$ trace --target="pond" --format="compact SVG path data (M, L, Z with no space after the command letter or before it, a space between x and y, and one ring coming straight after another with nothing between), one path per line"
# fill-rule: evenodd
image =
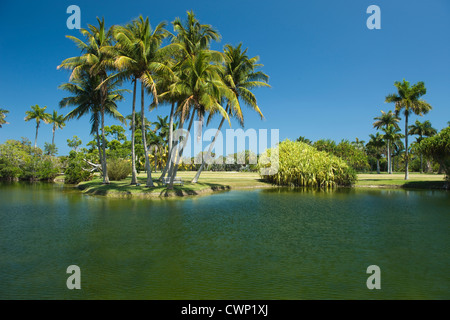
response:
M163 200L128 200L86 196L57 184L2 183L0 190L0 299L256 299L450 299L450 277L448 271L450 264L450 193L443 191L419 191L376 189L342 189L326 192L278 189L243 191L239 190L192 198ZM81 290L68 290L66 268L75 264L81 269ZM378 265L381 271L381 290L369 290L366 285L369 265Z

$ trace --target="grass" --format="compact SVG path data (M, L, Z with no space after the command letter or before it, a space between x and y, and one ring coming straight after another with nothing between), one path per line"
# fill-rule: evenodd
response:
M358 180L355 185L357 187L380 187L403 188L416 188L427 189L444 188L446 184L443 174L431 174L409 173L409 180L404 180L404 173L397 173L391 174L383 173L379 174L374 173L370 174L358 174Z
M107 185L102 184L102 178L96 177L90 181L80 183L77 187L85 193L110 197L128 198L135 197L152 198L178 196L191 196L210 193L218 191L247 188L258 188L271 187L271 185L260 180L259 174L255 173L231 172L203 172L198 183L194 184L190 182L197 172L190 171L186 172L180 172L176 175L183 180L183 185L174 185L174 190L169 190L166 186L157 180L160 176L160 172L151 174L155 187L146 187L146 174L141 172L138 176L138 182L141 186L134 186L130 185L130 177L121 181L112 181Z
M97 176L93 180L80 183L78 186L84 193L103 196L121 198L131 198L135 197L148 198L177 197L192 196L211 193L219 191L234 189L271 188L272 184L262 181L258 173L242 172L203 172L197 184L190 183L196 172L192 171L182 171L177 174L183 181L183 186L175 185L173 190L169 190L160 182L156 180L160 177L160 172L151 174L156 187L150 188L145 186L146 180L146 174L141 172L138 176L138 182L142 185L136 186L130 186L130 177L121 181L113 181L108 185L102 184L101 178ZM410 173L410 180L404 181L404 173L396 173L389 175L385 173L380 174L372 173L368 174L359 174L355 187L380 188L400 188L441 189L445 187L444 175L428 174Z

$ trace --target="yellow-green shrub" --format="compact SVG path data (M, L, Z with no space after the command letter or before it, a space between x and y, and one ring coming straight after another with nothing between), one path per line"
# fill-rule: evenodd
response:
M326 152L320 151L313 147L305 143L285 140L277 147L266 150L260 157L258 162L258 166L260 170L261 177L265 180L277 185L303 187L301 186L314 187L323 187L348 186L353 184L357 178L355 171L346 164L346 162L339 158ZM263 172L261 169L272 167L276 167L272 161L278 157L278 169L271 172Z

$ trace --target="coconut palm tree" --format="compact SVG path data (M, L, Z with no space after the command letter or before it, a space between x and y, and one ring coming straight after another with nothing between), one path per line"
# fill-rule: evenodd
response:
M431 123L428 119L422 123L418 120L417 121L416 119L415 124L409 126L409 129L408 134L411 135L419 135L416 139L417 143L421 144L420 143L424 138L425 137L430 137L437 134L437 130L436 129L432 127ZM423 173L423 156L421 152L420 155L420 173Z
M397 93L391 94L386 97L386 102L395 104L395 113L397 117L402 110L405 117L405 180L408 180L409 176L408 169L408 118L413 113L420 116L427 113L433 108L425 101L420 97L426 94L426 90L424 82L419 82L411 86L409 82L404 79L402 82L395 82L394 84L397 89Z
M53 125L52 130L53 135L52 136L52 142L53 146L54 144L55 133L56 129L61 129L65 126L65 122L64 115L60 114L58 114L56 110L54 110L49 120L49 123Z
M100 121L102 137L102 155L101 159L103 178L103 184L109 184L109 180L107 172L106 147L106 142L104 128L104 121L108 96L107 86L108 74L109 71L114 71L114 57L109 49L112 44L112 36L113 28L106 29L104 19L97 18L98 23L98 27L92 25L88 25L88 29L80 29L80 31L87 41L83 41L73 36L65 36L73 41L82 52L80 56L69 58L63 61L58 67L58 69L62 68L72 70L69 81L83 77L83 73L87 71L92 77L99 77L100 81L98 89L101 91L100 116Z
M100 139L99 129L101 125L101 115L102 105L105 114L113 117L123 123L126 119L117 111L117 102L123 100L123 93L129 91L125 89L117 89L120 83L118 80L106 83L106 93L107 91L106 101L104 101L102 92L98 88L101 82L100 76L92 76L88 73L84 72L83 76L76 79L69 83L65 83L59 86L59 89L65 90L73 95L64 98L59 102L60 107L74 106L75 108L64 117L64 121L75 119L79 119L84 116L90 114L91 131L90 134L95 136L99 153L99 160L102 161L103 156L103 152Z
M379 161L381 158L382 153L382 149L385 145L385 141L383 140L383 136L381 135L377 132L376 135L371 134L369 135L370 139L367 145L368 150L374 155L377 160L377 173L380 174L380 165Z
M220 104L221 98L227 98L232 106L238 104L236 97L233 93L222 80L220 76L222 72L220 63L224 60L217 60L217 58L222 57L205 50L198 53L194 56L188 55L186 60L181 67L182 72L177 82L173 86L171 90L181 93L180 95L186 98L180 102L177 112L180 118L180 128L182 128L185 120L190 119L187 131L188 135L191 129L194 117L197 116L201 121L207 113L219 113L229 121L229 118L227 113ZM176 157L169 168L169 174L170 180L169 189L173 187L173 181L178 168L178 164L187 141L187 134L182 141L178 141L180 147L175 155Z
M39 105L34 105L36 106L31 106L32 111L26 111L26 116L24 119L25 121L29 121L34 119L36 122L36 131L34 147L35 148L37 147L37 143L38 131L40 124L41 120L45 123L49 123L50 118L50 114L46 113L45 111L47 108L47 106L40 108Z
M170 48L161 48L162 42L169 34L165 28L166 23L162 22L153 30L150 24L148 17L145 19L141 16L124 27L117 27L114 33L117 43L115 47L116 53L115 65L121 71L123 76L132 80L133 84L133 95L132 118L135 111L136 81L141 81L141 125L145 126L146 122L145 117L144 98L145 86L153 97L156 107L158 103L158 96L155 79L156 74L171 74L171 70L164 62L168 53L170 53ZM146 186L153 186L153 181L151 175L151 168L147 150L146 132L143 128L142 135L146 163L147 179ZM135 175L135 163L132 172L132 184L136 184ZM134 125L132 119L132 141L134 141ZM132 156L134 160L134 142L132 142Z
M6 114L10 113L9 112L9 111L5 109L1 109L0 107L0 127L1 129L3 124L8 124L10 123L6 122L5 117L6 119Z
M242 50L242 44L237 45L239 46L234 47L230 45L226 45L224 49L225 60L224 67L224 71L221 75L223 81L231 91L235 102L225 99L227 105L225 109L229 117L234 117L238 120L242 127L244 126L244 118L238 101L242 101L253 110L263 119L263 115L257 104L257 100L252 90L259 87L271 87L267 84L269 77L261 71L256 70L263 65L258 63L259 57L248 58L247 49ZM225 119L223 116L220 124L206 154L207 158L211 153L214 145ZM197 183L205 164L204 156L202 159L202 163L191 183ZM215 113L213 111L208 119L208 122Z

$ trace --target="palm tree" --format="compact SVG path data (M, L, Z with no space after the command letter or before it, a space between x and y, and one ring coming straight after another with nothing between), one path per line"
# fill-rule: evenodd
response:
M47 106L40 108L39 105L34 105L36 106L31 106L32 111L26 111L26 116L24 120L29 121L34 119L36 122L36 131L34 147L35 148L37 147L37 143L38 131L40 124L41 120L45 123L49 123L50 118L50 114L46 113L45 111L47 107Z
M390 146L391 142L390 137L392 136L388 133L394 134L394 131L399 129L398 123L400 120L391 110L387 113L381 110L382 115L374 118L375 122L373 123L373 127L377 129L382 128L385 133L384 138L386 140L387 150L387 169L388 173L392 173L391 167L390 154Z
M100 139L99 130L101 119L102 102L104 106L104 113L122 122L126 120L117 110L117 106L116 102L123 100L123 93L129 91L124 89L115 89L119 85L118 81L112 82L108 82L106 86L106 93L107 91L106 101L103 101L103 94L98 88L101 82L100 77L91 75L85 72L83 76L76 79L69 83L65 83L59 86L60 89L67 91L73 95L64 98L59 102L60 107L74 106L75 108L64 117L64 121L74 119L79 119L84 116L90 114L91 130L90 134L95 136L99 153L99 160L102 161L103 155Z
M425 137L429 137L437 134L437 130L436 129L432 127L431 123L428 119L422 123L418 120L417 121L416 119L415 124L409 126L409 129L408 134L411 135L416 135L420 136L416 138L417 143L421 144L420 143L423 139ZM423 156L421 152L420 155L420 173L423 173Z
M382 154L381 150L385 144L385 141L383 140L383 136L381 135L377 132L376 135L371 134L369 135L370 139L368 143L367 142L367 146L371 153L376 157L377 161L377 173L380 174L380 165L379 161L381 158L381 154Z
M382 130L384 133L381 137L386 141L387 149L387 161L388 167L387 169L389 174L392 174L392 168L391 149L391 145L393 141L398 140L398 139L403 137L403 135L399 133L401 131L399 127L392 124L383 127Z
M49 124L50 122L53 126L52 131L53 135L52 140L52 144L54 145L55 132L57 128L61 129L65 126L65 122L64 115L62 115L58 114L56 110L54 110L49 120Z
M145 19L141 16L124 27L117 27L114 33L117 43L115 47L117 56L115 62L116 67L122 72L122 76L131 79L133 83L133 95L132 118L135 112L136 88L137 79L141 82L141 125L144 127L146 123L145 117L144 100L144 85L148 89L153 96L155 105L158 105L158 97L155 80L154 79L155 75L160 73L167 74L172 72L164 62L165 54L170 51L161 47L162 42L169 34L165 29L166 23L162 21L153 31L150 25L148 17ZM142 137L145 154L147 177L147 181L146 185L152 187L153 183L151 175L151 168L147 150L146 132L142 128ZM134 156L134 133L135 127L132 119L132 167L132 184L136 183Z
M63 68L72 70L69 81L73 79L78 79L83 76L83 73L87 71L92 77L99 77L100 81L98 88L101 94L100 111L100 122L102 134L102 155L101 159L103 178L103 184L109 184L109 180L107 172L106 147L106 142L104 128L104 121L108 96L107 88L108 72L114 70L114 60L110 49L112 42L112 34L113 28L106 29L104 19L97 18L99 26L88 25L88 29L80 29L81 34L86 38L85 42L73 36L65 36L74 41L78 48L82 49L82 55L66 59L58 67L58 69Z
M242 44L237 45L239 46L234 47L230 45L226 45L224 49L225 61L225 67L222 76L223 81L230 90L234 101L224 99L227 105L225 110L229 117L234 117L238 119L239 123L243 126L244 122L242 111L238 102L239 100L243 102L263 118L263 116L257 104L257 100L254 94L251 90L260 87L270 87L267 83L269 78L265 73L256 70L263 65L258 64L259 57L248 58L247 49L242 50ZM207 158L211 154L214 144L226 117L222 117L220 124L206 154ZM202 163L191 183L197 183L205 164L204 156L202 159ZM208 120L216 113L212 112Z
M312 141L309 139L303 136L301 136L295 140L298 142L302 142L305 143L309 145L312 145Z
M10 113L9 112L9 111L5 109L1 109L0 107L0 127L1 129L3 124L8 124L10 123L6 122L5 117L6 119L6 114Z
M180 76L179 81L174 84L173 90L179 92L186 98L180 102L177 112L180 118L180 128L182 128L185 120L190 119L189 125L187 131L189 133L191 129L195 114L202 121L206 113L213 113L218 112L229 121L228 115L221 105L220 102L222 98L228 99L233 106L238 104L237 100L233 92L224 84L219 75L222 71L220 65L216 59L221 56L215 55L208 51L201 51L195 56L189 56L183 64L181 68L183 72ZM179 142L180 146L179 150L169 168L169 174L170 180L169 189L173 187L173 181L178 168L178 164L187 141L187 135Z
M392 150L393 148L392 155L392 164L391 169L393 172L394 164L396 164L397 171L398 170L399 166L399 161L400 163L399 157L403 156L405 148L403 143L401 140L401 138L405 137L401 134L398 134L398 135L395 140L392 141ZM398 159L396 161L396 163L394 163L394 159Z
M408 180L409 175L408 172L408 118L411 113L421 116L429 112L433 108L427 102L419 98L427 93L424 82L419 82L411 86L409 82L404 79L402 82L395 82L394 84L398 92L395 94L391 94L386 97L386 102L391 103L395 103L395 113L397 117L402 110L405 117L405 180Z
M351 144L355 146L358 149L364 151L365 149L365 141L363 140L358 140L360 139L356 137L354 142L353 140L351 143Z

